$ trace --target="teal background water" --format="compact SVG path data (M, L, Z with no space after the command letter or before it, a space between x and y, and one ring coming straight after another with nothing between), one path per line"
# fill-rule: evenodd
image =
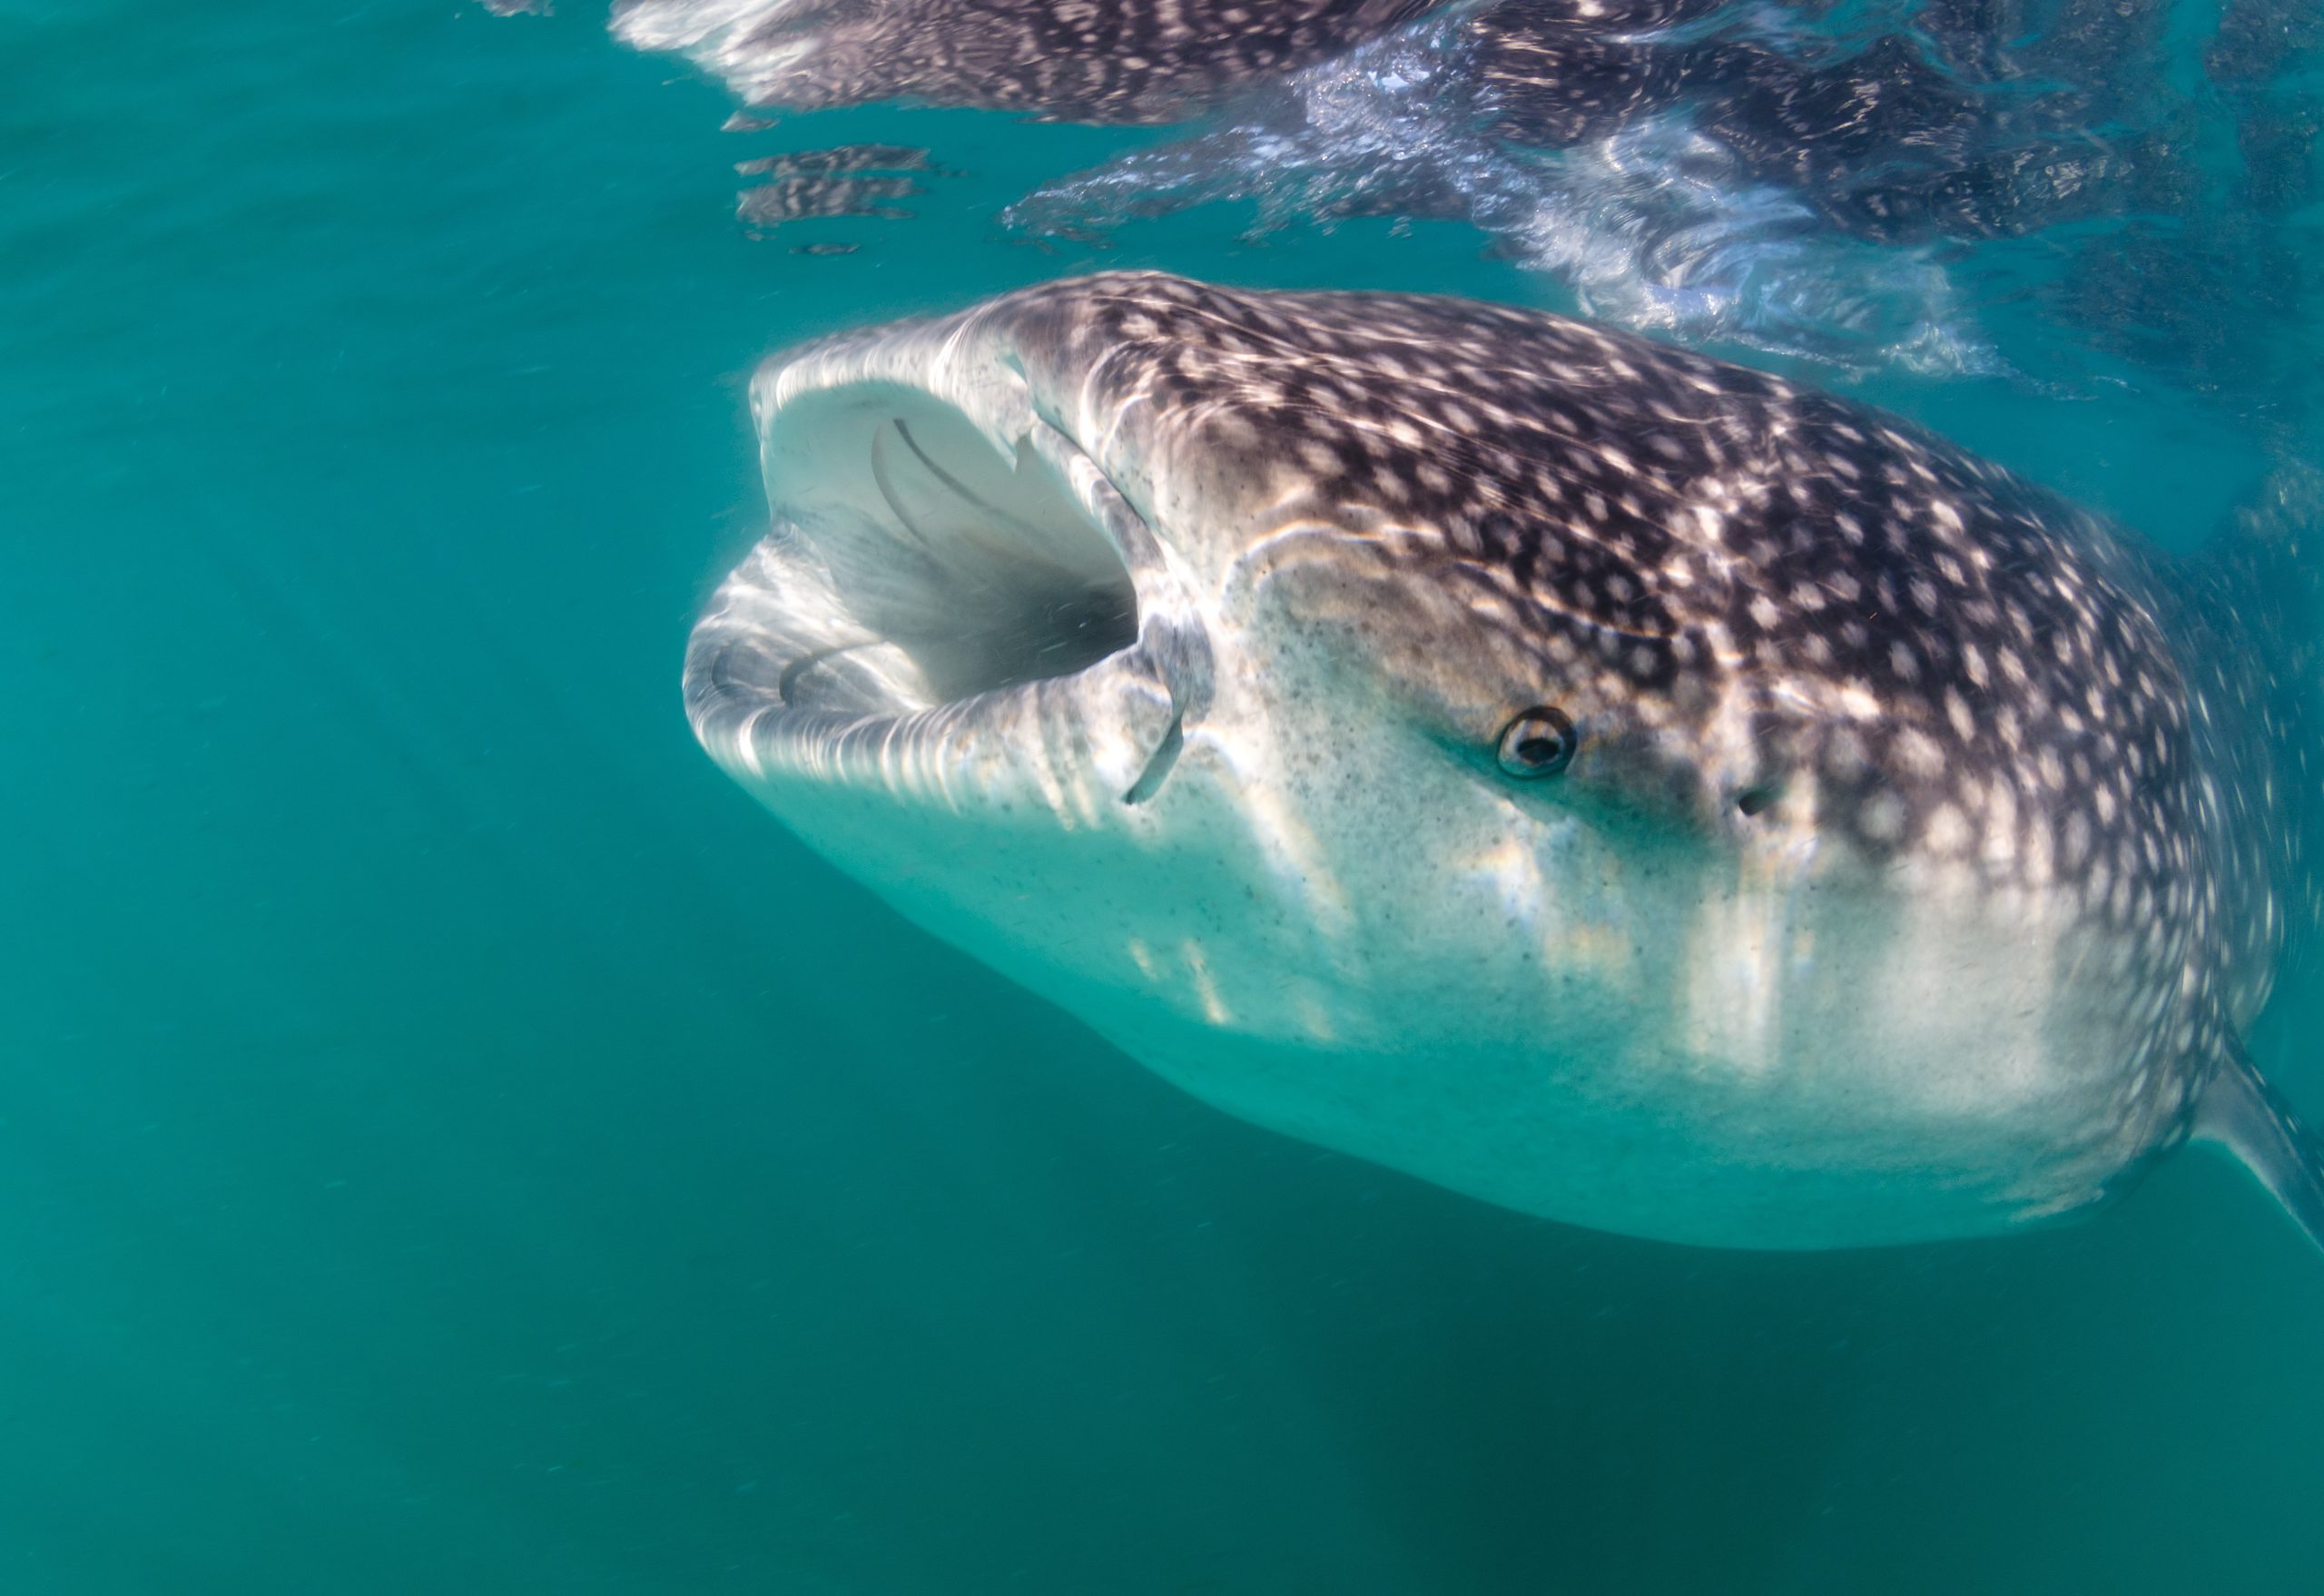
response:
M759 514L741 385L758 355L806 332L966 299L1101 259L1029 250L990 225L997 203L1137 138L941 113L834 115L808 142L904 135L964 172L852 257L801 257L734 226L729 162L780 145L723 137L713 88L610 44L592 14L502 22L454 4L181 6L0 4L0 1591L14 1592L789 1592L2311 1591L2324 1583L2324 1266L2234 1170L2181 1158L2102 1223L2010 1242L1816 1256L1697 1253L1533 1223L1257 1132L1180 1098L1060 1017L908 929L759 814L692 746L675 691L684 628ZM1979 384L1866 390L2183 545L2243 488L2256 456L2223 421L2152 393L2065 406ZM1453 231L1360 226L1246 246L1231 218L1194 218L1128 236L1105 262L1167 264L1244 281L1436 287L1557 302ZM2309 1102L2319 1079L2299 1014L2275 1020L2266 1055Z

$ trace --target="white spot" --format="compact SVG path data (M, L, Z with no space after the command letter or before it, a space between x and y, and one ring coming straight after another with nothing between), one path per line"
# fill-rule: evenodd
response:
M1939 805L1930 813L1925 832L1925 839L1930 848L1947 854L1959 852L1968 840L1969 828L1960 810L1949 803Z

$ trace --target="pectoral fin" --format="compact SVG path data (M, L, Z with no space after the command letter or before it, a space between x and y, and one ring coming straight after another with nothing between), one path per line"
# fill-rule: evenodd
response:
M2324 1141L2297 1118L2289 1104L2237 1048L2219 1070L2201 1098L2193 1130L2195 1138L2212 1142L2231 1151L2277 1198L2281 1207L2302 1227L2312 1242L2324 1250Z

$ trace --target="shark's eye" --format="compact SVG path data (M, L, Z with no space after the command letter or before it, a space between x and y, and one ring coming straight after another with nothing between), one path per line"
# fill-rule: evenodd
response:
M1538 705L1517 715L1503 729L1498 742L1497 759L1502 770L1510 776L1530 780L1558 774L1568 766L1579 744L1580 735L1571 720L1560 709Z

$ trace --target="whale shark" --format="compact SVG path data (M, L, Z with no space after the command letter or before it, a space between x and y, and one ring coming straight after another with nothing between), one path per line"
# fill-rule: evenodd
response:
M840 334L769 359L751 388L771 521L692 630L683 692L700 744L792 832L924 927L1059 1006L1166 1079L1234 1116L1532 1216L1707 1246L1817 1248L2004 1233L2102 1209L2191 1139L2240 1157L2312 1237L2324 1237L2320 1148L2248 1057L2250 1025L2324 919L2315 576L2299 556L2319 498L2313 474L2286 473L2206 557L2177 558L1898 418L1744 368L1555 314L1426 295L1241 291L1157 273L1114 273L1032 286L950 315Z

